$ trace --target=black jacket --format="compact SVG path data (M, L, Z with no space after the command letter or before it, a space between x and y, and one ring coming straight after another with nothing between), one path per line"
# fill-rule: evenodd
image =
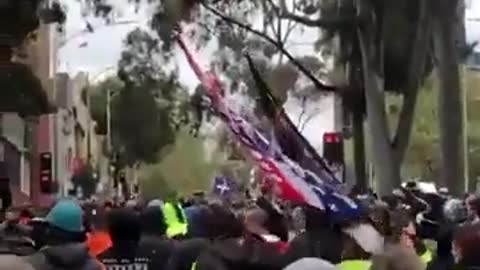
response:
M278 270L283 269L283 263L279 254L271 248L256 241L250 241L235 239L216 240L206 251L201 253L196 263L196 270Z
M306 231L296 236L290 243L287 251L284 257L285 264L287 265L305 257L314 257L323 259L335 264L341 262L341 256L343 247L342 242L342 234L328 229L320 229L316 231Z
M104 264L106 269L124 270L131 269L154 270L159 270L166 269L168 262L173 251L173 246L169 241L151 237L143 237L138 244L122 245L113 246L98 256L99 261Z
M195 239L191 239L177 242L176 245L175 251L170 260L168 270L190 270L192 265L197 259L201 252L207 249L210 243L208 240L201 238L197 238Z
M73 244L46 247L25 259L37 270L102 270L102 265L89 255L87 245L80 243Z

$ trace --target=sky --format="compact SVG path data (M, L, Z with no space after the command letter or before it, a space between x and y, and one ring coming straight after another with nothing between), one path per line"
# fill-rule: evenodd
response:
M67 7L67 13L66 30L63 36L58 38L68 41L59 48L57 57L58 71L67 72L73 76L80 71L88 71L92 80L100 80L115 71L114 67L119 59L122 48L122 42L127 33L138 27L146 28L149 16L148 9L137 11L130 5L126 4L127 0L115 0L116 4L123 6L121 17L118 22L132 21L136 23L106 26L102 20L91 18L86 18L96 29L94 33L83 34L79 35L85 29L86 19L82 16L81 7L78 0L62 0ZM321 150L321 133L334 130L333 115L333 101L323 100L325 101L308 106L308 112L321 111L318 115L312 118L310 122L305 126L304 135L310 140L314 147ZM480 40L480 0L470 0L469 7L466 13L467 39L471 41ZM176 58L179 68L180 81L190 89L194 89L199 82L189 67L182 53L177 53ZM290 99L284 106L292 119L297 119L301 112L298 102ZM310 42L312 37L308 32L290 38L298 43ZM208 60L214 49L210 47L200 52L199 57L203 63L208 64ZM300 46L294 46L289 49L295 54L311 53L311 49ZM79 46L87 42L88 46Z

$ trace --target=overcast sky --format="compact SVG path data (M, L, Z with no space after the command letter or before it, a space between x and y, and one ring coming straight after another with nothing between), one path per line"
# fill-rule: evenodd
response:
M137 21L134 23L125 25L105 26L104 22L97 19L89 18L88 20L96 29L94 33L77 36L85 29L85 19L81 14L81 7L77 0L62 0L68 7L66 30L63 38L69 41L58 51L59 71L65 71L73 75L80 71L89 71L91 78L98 79L105 75L104 71L117 64L122 48L122 41L128 32L138 27L146 27L149 16L148 10L135 11L131 5L123 5L121 17L118 21ZM322 110L322 115L312 119L311 124L306 126L305 135L317 149L321 146L321 134L326 131L330 131L334 128L331 122L332 114L328 110ZM480 21L472 21L472 19L480 18L480 0L472 0L467 13L467 39L471 41L480 39ZM197 85L198 81L185 60L183 54L179 53L177 57L177 62L180 67L180 81L192 89ZM292 119L297 119L300 112L297 102L292 101L285 105ZM292 38L292 40L306 42L311 41L313 35L305 34ZM208 59L212 49L201 52L200 57L204 64L209 64ZM312 49L297 46L290 49L299 54L303 54ZM332 104L321 103L315 106L330 107ZM115 0L115 3L122 3L128 0ZM87 42L87 46L79 46Z

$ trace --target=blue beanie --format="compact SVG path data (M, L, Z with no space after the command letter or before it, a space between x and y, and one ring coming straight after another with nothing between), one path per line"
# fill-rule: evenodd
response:
M73 232L75 233L84 231L83 224L83 217L82 219L83 212L81 208L78 204L73 201L69 200L62 200L57 203L49 212L45 220L51 225L68 232Z

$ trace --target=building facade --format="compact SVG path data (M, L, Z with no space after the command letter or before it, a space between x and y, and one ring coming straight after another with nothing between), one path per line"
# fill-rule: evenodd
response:
M52 152L53 148L52 124L50 120L52 116L48 114L38 116L26 117L16 112L3 112L0 116L1 129L0 136L0 148L3 148L3 174L7 175L9 179L13 197L13 203L17 205L29 202L40 202L47 203L50 196L41 194L39 186L39 161L40 153L48 152ZM48 98L49 102L53 103L54 99L54 89L52 76L54 69L51 59L52 53L51 45L52 37L52 26L46 25L41 25L36 31L36 40L29 39L22 44L21 48L25 53L22 55L14 55L14 62L28 66L33 74L39 79L43 90ZM52 162L56 159L52 157Z

